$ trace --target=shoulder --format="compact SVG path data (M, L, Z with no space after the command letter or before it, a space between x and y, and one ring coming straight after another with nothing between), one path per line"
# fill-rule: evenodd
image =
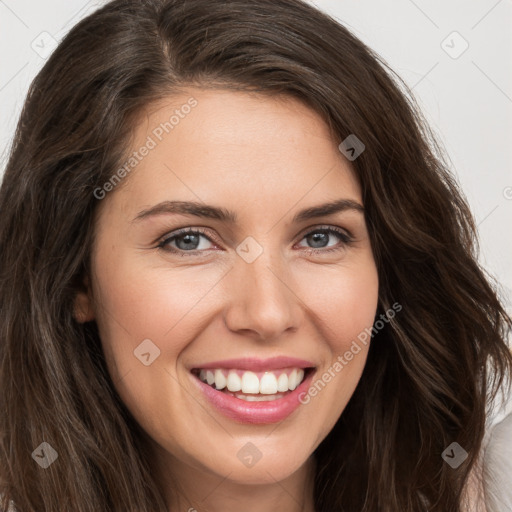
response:
M497 512L512 511L512 473L512 393L508 391L502 391L495 401L491 412L488 417L486 432L482 445L481 460L481 475L483 494L485 500L486 512Z
M512 396L507 396L496 410L496 416L492 418L484 440L482 470L483 483L487 512L495 512L512 511L512 470Z
M467 512L512 512L512 488L510 484L512 480L512 388L507 388L507 381L494 400L490 404L486 420L486 428L484 437L477 461L470 474L463 493L462 502L462 511Z

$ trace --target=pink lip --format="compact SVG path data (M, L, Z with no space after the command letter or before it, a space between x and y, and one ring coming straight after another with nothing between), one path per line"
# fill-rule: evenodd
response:
M255 372L288 368L292 367L299 368L304 368L315 367L314 363L306 360L283 356L273 357L273 358L266 359L248 358L250 357L216 361L197 365L191 368L202 369L237 369L251 371Z
M283 420L293 413L301 404L299 398L302 393L307 393L314 375L316 371L311 371L297 388L281 398L276 400L263 402L248 402L217 390L202 381L197 377L193 375L193 380L210 403L226 416L235 421L247 424L264 424L275 423ZM211 367L219 368L218 361ZM234 360L230 360L228 366L232 365ZM293 360L294 366L298 360ZM286 363L290 363L289 359Z

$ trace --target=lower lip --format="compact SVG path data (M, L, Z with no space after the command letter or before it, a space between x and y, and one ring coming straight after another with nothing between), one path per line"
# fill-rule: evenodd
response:
M276 400L260 402L249 402L235 397L218 390L203 382L197 377L192 375L194 380L211 404L222 413L233 420L241 423L258 424L266 424L275 423L283 420L293 413L301 404L299 397L303 393L307 393L314 375L316 371L311 371L299 386L285 396Z

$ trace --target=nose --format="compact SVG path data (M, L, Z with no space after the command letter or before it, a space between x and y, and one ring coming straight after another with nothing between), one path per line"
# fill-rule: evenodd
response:
M225 322L230 331L246 334L250 333L256 339L267 341L280 339L286 331L293 332L298 328L302 319L304 308L304 304L299 296L297 286L293 281L291 273L285 262L280 261L277 256L272 256L266 247L262 253L253 263L248 263L241 258L236 257L235 268L228 274L230 279L226 283L229 305L225 312Z

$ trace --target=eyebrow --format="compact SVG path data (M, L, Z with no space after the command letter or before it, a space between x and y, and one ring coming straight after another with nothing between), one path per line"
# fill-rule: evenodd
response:
M177 201L164 201L150 208L142 210L133 220L135 222L157 215L170 214L193 215L192 216L217 220L231 224L236 224L238 217L236 213L227 209L197 202ZM304 209L299 212L293 217L292 222L296 223L349 210L364 213L364 207L359 203L350 199L340 199L334 201Z

